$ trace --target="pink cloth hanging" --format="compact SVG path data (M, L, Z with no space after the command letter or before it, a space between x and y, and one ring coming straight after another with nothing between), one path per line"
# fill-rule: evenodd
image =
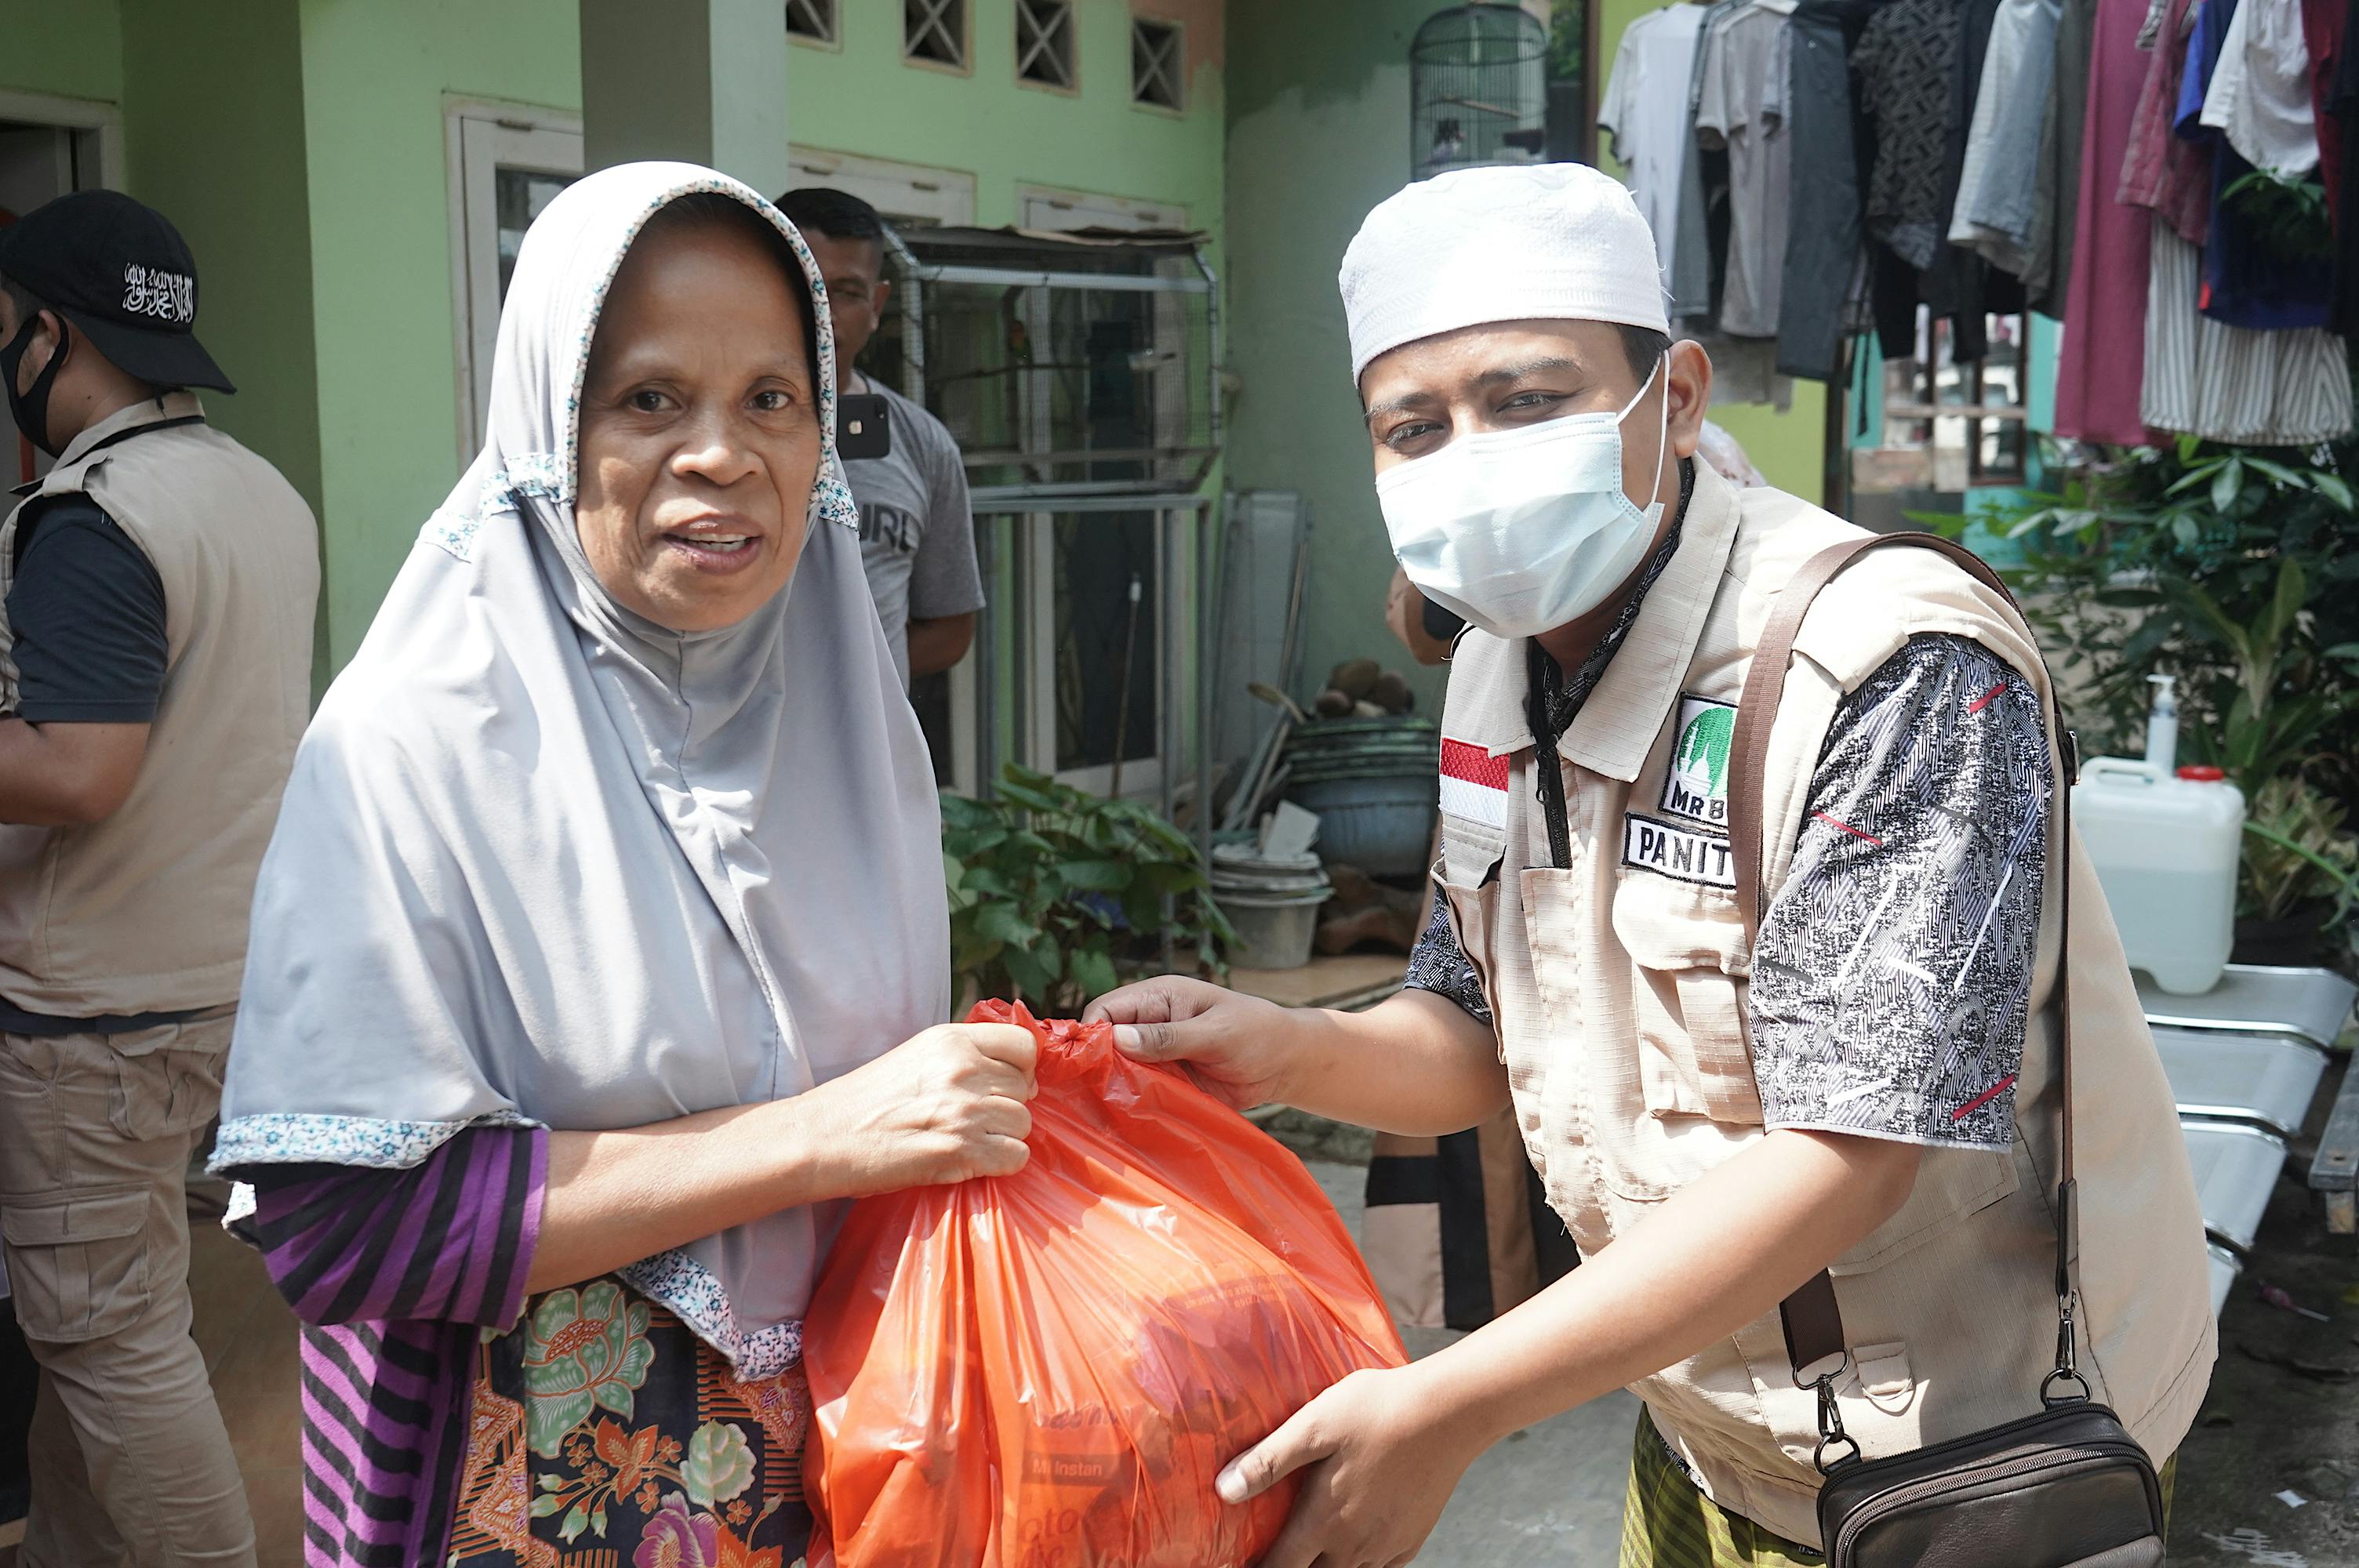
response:
M2151 217L2145 209L2123 206L2116 198L2148 60L2136 44L2147 10L2147 0L2099 0L2094 26L2073 261L2060 357L2054 429L2059 437L2119 445L2145 445L2153 441L2139 418L2151 233Z
M2211 211L2212 141L2192 140L2174 135L2173 125L2191 27L2192 0L2168 0L2162 27L2150 55L2146 78L2134 119L2117 200L2126 205L2147 208L2165 218L2186 242L2201 247L2208 237Z

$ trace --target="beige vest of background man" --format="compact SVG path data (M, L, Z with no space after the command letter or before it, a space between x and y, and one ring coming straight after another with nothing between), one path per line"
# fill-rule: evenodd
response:
M1513 761L1506 828L1491 838L1453 819L1440 871L1462 945L1495 1012L1519 1125L1534 1166L1584 1254L1601 1250L1667 1197L1764 1134L1745 1025L1750 953L1733 890L1622 866L1625 814L1662 793L1682 693L1735 704L1775 595L1805 559L1860 530L1777 491L1738 492L1700 464L1679 550L1562 743L1573 861L1554 871L1533 779L1524 648L1475 631L1459 645L1443 733ZM1854 1366L1837 1389L1845 1428L1875 1459L2036 1412L2056 1339L2052 1220L2059 1083L2054 1048L2061 876L2048 875L2012 1150L1927 1149L1907 1205L1832 1268ZM2101 889L2075 843L2072 877L2082 1371L2159 1464L2191 1425L2214 1355L2202 1222L2184 1147L2160 1067ZM1803 627L1769 749L1765 841L1772 892L1785 878L1821 742L1840 700L1916 634L1950 633L1980 642L2049 696L2030 634L2005 602L1930 551L1898 549L1868 555L1825 589ZM1797 1386L1775 1312L1634 1388L1713 1500L1798 1542L1816 1542L1815 1396Z
M71 1017L187 1011L230 1003L238 995L255 878L309 710L312 636L319 581L317 525L302 499L270 464L201 421L112 440L135 427L201 415L196 395L177 391L125 410L82 433L31 494L88 493L147 556L164 586L168 670L136 782L121 808L93 826L67 827L0 827L0 995L29 1011ZM0 605L5 605L22 502L0 528ZM0 613L0 713L15 708L16 677L4 611Z

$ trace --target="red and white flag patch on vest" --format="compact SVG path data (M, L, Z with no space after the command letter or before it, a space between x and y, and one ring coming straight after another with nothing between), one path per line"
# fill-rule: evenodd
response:
M1453 816L1501 832L1506 827L1510 758L1493 758L1484 748L1444 737L1440 752L1440 806L1445 816Z

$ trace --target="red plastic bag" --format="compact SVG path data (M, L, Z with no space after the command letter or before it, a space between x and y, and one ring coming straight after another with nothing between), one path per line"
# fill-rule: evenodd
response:
M1296 1488L1287 1483L1242 1506L1222 1503L1212 1490L1219 1469L1353 1369L1402 1364L1402 1345L1363 1262L1324 1193L1293 1155L1172 1068L1136 1063L1113 1047L1111 1026L1038 1022L1020 1007L985 1001L970 1022L1021 1024L1041 1040L1028 1164L1016 1175L907 1191L855 1203L832 1250L805 1322L805 1361L816 1410L805 1490L819 1522L810 1561L848 1568L1247 1568L1284 1524Z

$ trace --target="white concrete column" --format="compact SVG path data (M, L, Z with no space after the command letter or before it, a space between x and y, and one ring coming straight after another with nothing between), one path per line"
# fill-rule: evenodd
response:
M579 0L585 162L591 169L639 159L673 158L708 165L744 180L766 196L775 196L791 184L787 117L787 38L778 0Z

